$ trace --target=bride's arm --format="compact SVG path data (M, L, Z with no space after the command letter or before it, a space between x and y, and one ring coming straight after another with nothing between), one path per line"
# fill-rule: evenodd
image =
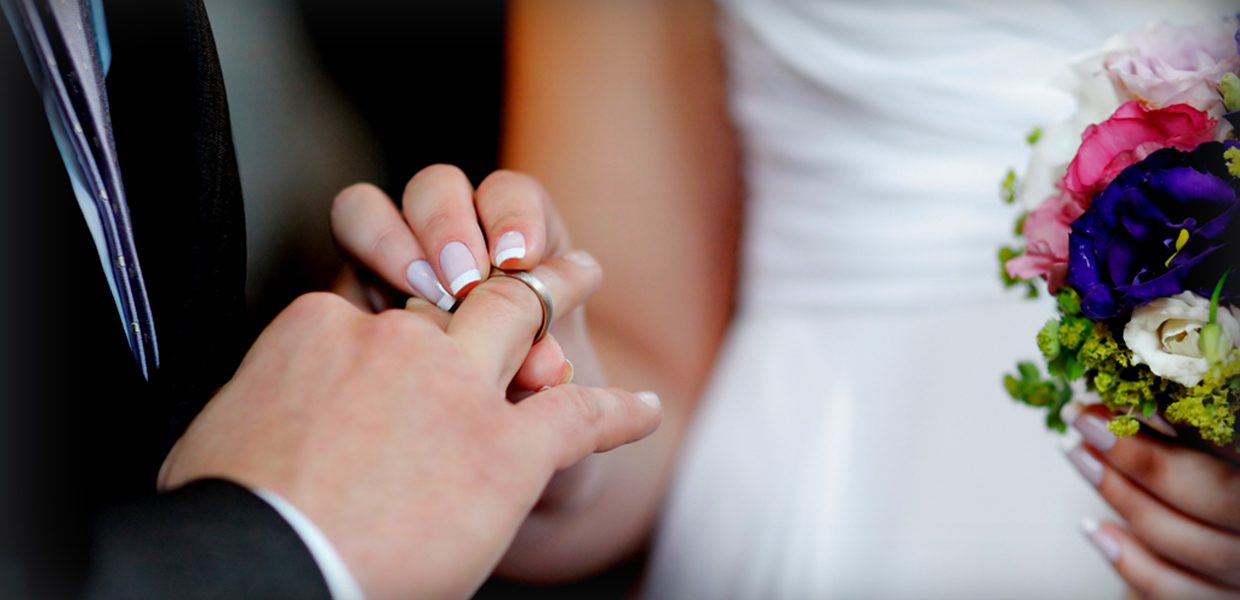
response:
M612 385L636 383L659 392L666 408L661 430L646 442L596 458L602 485L582 504L536 510L522 530L499 571L530 580L567 579L599 571L638 549L650 530L668 485L671 463L729 321L736 270L740 201L736 150L726 113L721 58L714 33L715 16L709 0L628 0L624 1L520 0L510 4L509 63L503 154L504 166L533 175L545 183L567 223L575 244L592 252L604 266L607 281L588 306L589 330ZM603 377L578 369L578 381ZM562 340L570 357L572 340Z

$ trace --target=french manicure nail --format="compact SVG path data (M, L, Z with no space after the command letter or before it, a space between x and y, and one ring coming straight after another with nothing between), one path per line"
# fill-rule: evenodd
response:
M598 264L595 258L588 252L584 250L574 250L565 255L564 258L583 268L596 268Z
M433 303L442 310L451 311L455 301L447 292L440 283L429 262L422 260L412 262L406 269L406 278L415 291L424 299Z
M1178 438L1178 433L1175 428L1156 412L1147 417L1142 415L1137 416L1139 421L1161 434L1171 438Z
M1101 484L1104 474L1104 467L1101 462L1086 449L1079 444L1074 447L1066 451L1066 455L1071 463L1086 480L1096 487Z
M526 256L526 243L523 234L517 231L510 231L503 234L496 240L494 248L494 265L500 268L506 268L505 263L522 259Z
M572 382L575 374L575 369L574 365L570 360L566 359L563 366L563 373L560 385L568 384Z
M656 393L649 391L642 391L635 394L639 400L651 408L657 409L661 407L661 403L660 399Z
M481 280L481 276L471 252L464 244L458 241L453 241L444 246L440 254L440 265L445 277L449 279L448 289L453 296L459 296L462 291Z
M1080 526L1084 534L1095 547L1109 562L1113 563L1117 562L1120 556L1120 546L1118 540L1112 535L1101 528L1097 520L1087 517L1082 519Z
M1107 428L1107 421L1097 416L1090 414L1085 414L1073 421L1073 427L1081 433L1086 442L1103 452L1108 452L1115 444L1118 438Z

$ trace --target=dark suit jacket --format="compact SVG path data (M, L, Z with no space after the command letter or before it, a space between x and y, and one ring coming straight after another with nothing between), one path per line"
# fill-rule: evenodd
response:
M250 339L244 301L245 256L243 211L225 93L208 21L200 0L105 1L114 56L107 82L118 155L160 343L162 366L149 382L144 381L127 345L100 263L55 145L39 97L21 60L7 22L0 29L0 350L0 509L5 517L0 533L0 583L28 594L105 597L327 597L326 586L312 558L294 531L264 502L238 486L222 481L201 482L168 494L155 494L155 476L168 449L218 387L231 377Z

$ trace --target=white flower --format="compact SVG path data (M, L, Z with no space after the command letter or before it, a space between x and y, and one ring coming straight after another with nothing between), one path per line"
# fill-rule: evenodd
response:
M1185 292L1175 296L1156 300L1135 310L1123 333L1124 342L1133 353L1135 364L1147 364L1154 374L1188 387L1196 386L1201 382L1208 368L1208 362L1201 354L1198 343L1201 327L1208 322L1210 301L1191 292ZM1224 347L1233 349L1240 338L1240 311L1233 307L1220 307L1216 317L1225 334Z
M1083 133L1089 126L1106 120L1123 104L1124 99L1106 71L1104 63L1114 48L1126 44L1124 37L1109 41L1105 50L1087 55L1077 60L1053 84L1071 95L1076 101L1077 109L1074 115L1065 122L1046 128L1035 145L1018 193L1018 199L1024 208L1031 211L1047 200L1058 195L1057 185L1064 177L1068 167L1080 148Z
M1219 119L1226 113L1218 86L1224 75L1240 70L1240 58L1237 54L1235 37L1237 26L1236 18L1227 18L1193 26L1159 24L1128 36L1126 43L1106 57L1105 68L1117 88L1127 97L1144 101L1159 108L1186 103Z

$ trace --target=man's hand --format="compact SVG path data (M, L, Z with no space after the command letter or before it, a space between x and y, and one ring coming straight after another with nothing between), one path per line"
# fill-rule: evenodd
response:
M199 478L218 477L275 492L305 513L332 541L369 596L376 597L461 597L471 594L493 568L553 474L588 455L642 439L657 427L661 413L656 396L567 385L548 389L514 405L504 393L527 356L541 317L539 301L520 281L495 277L474 289L453 316L417 300L411 310L368 315L333 294L303 296L280 315L256 342L235 376L208 405L167 458L159 480L162 488L174 487ZM557 307L572 310L597 286L601 274L590 260L550 259L532 272L549 287Z

